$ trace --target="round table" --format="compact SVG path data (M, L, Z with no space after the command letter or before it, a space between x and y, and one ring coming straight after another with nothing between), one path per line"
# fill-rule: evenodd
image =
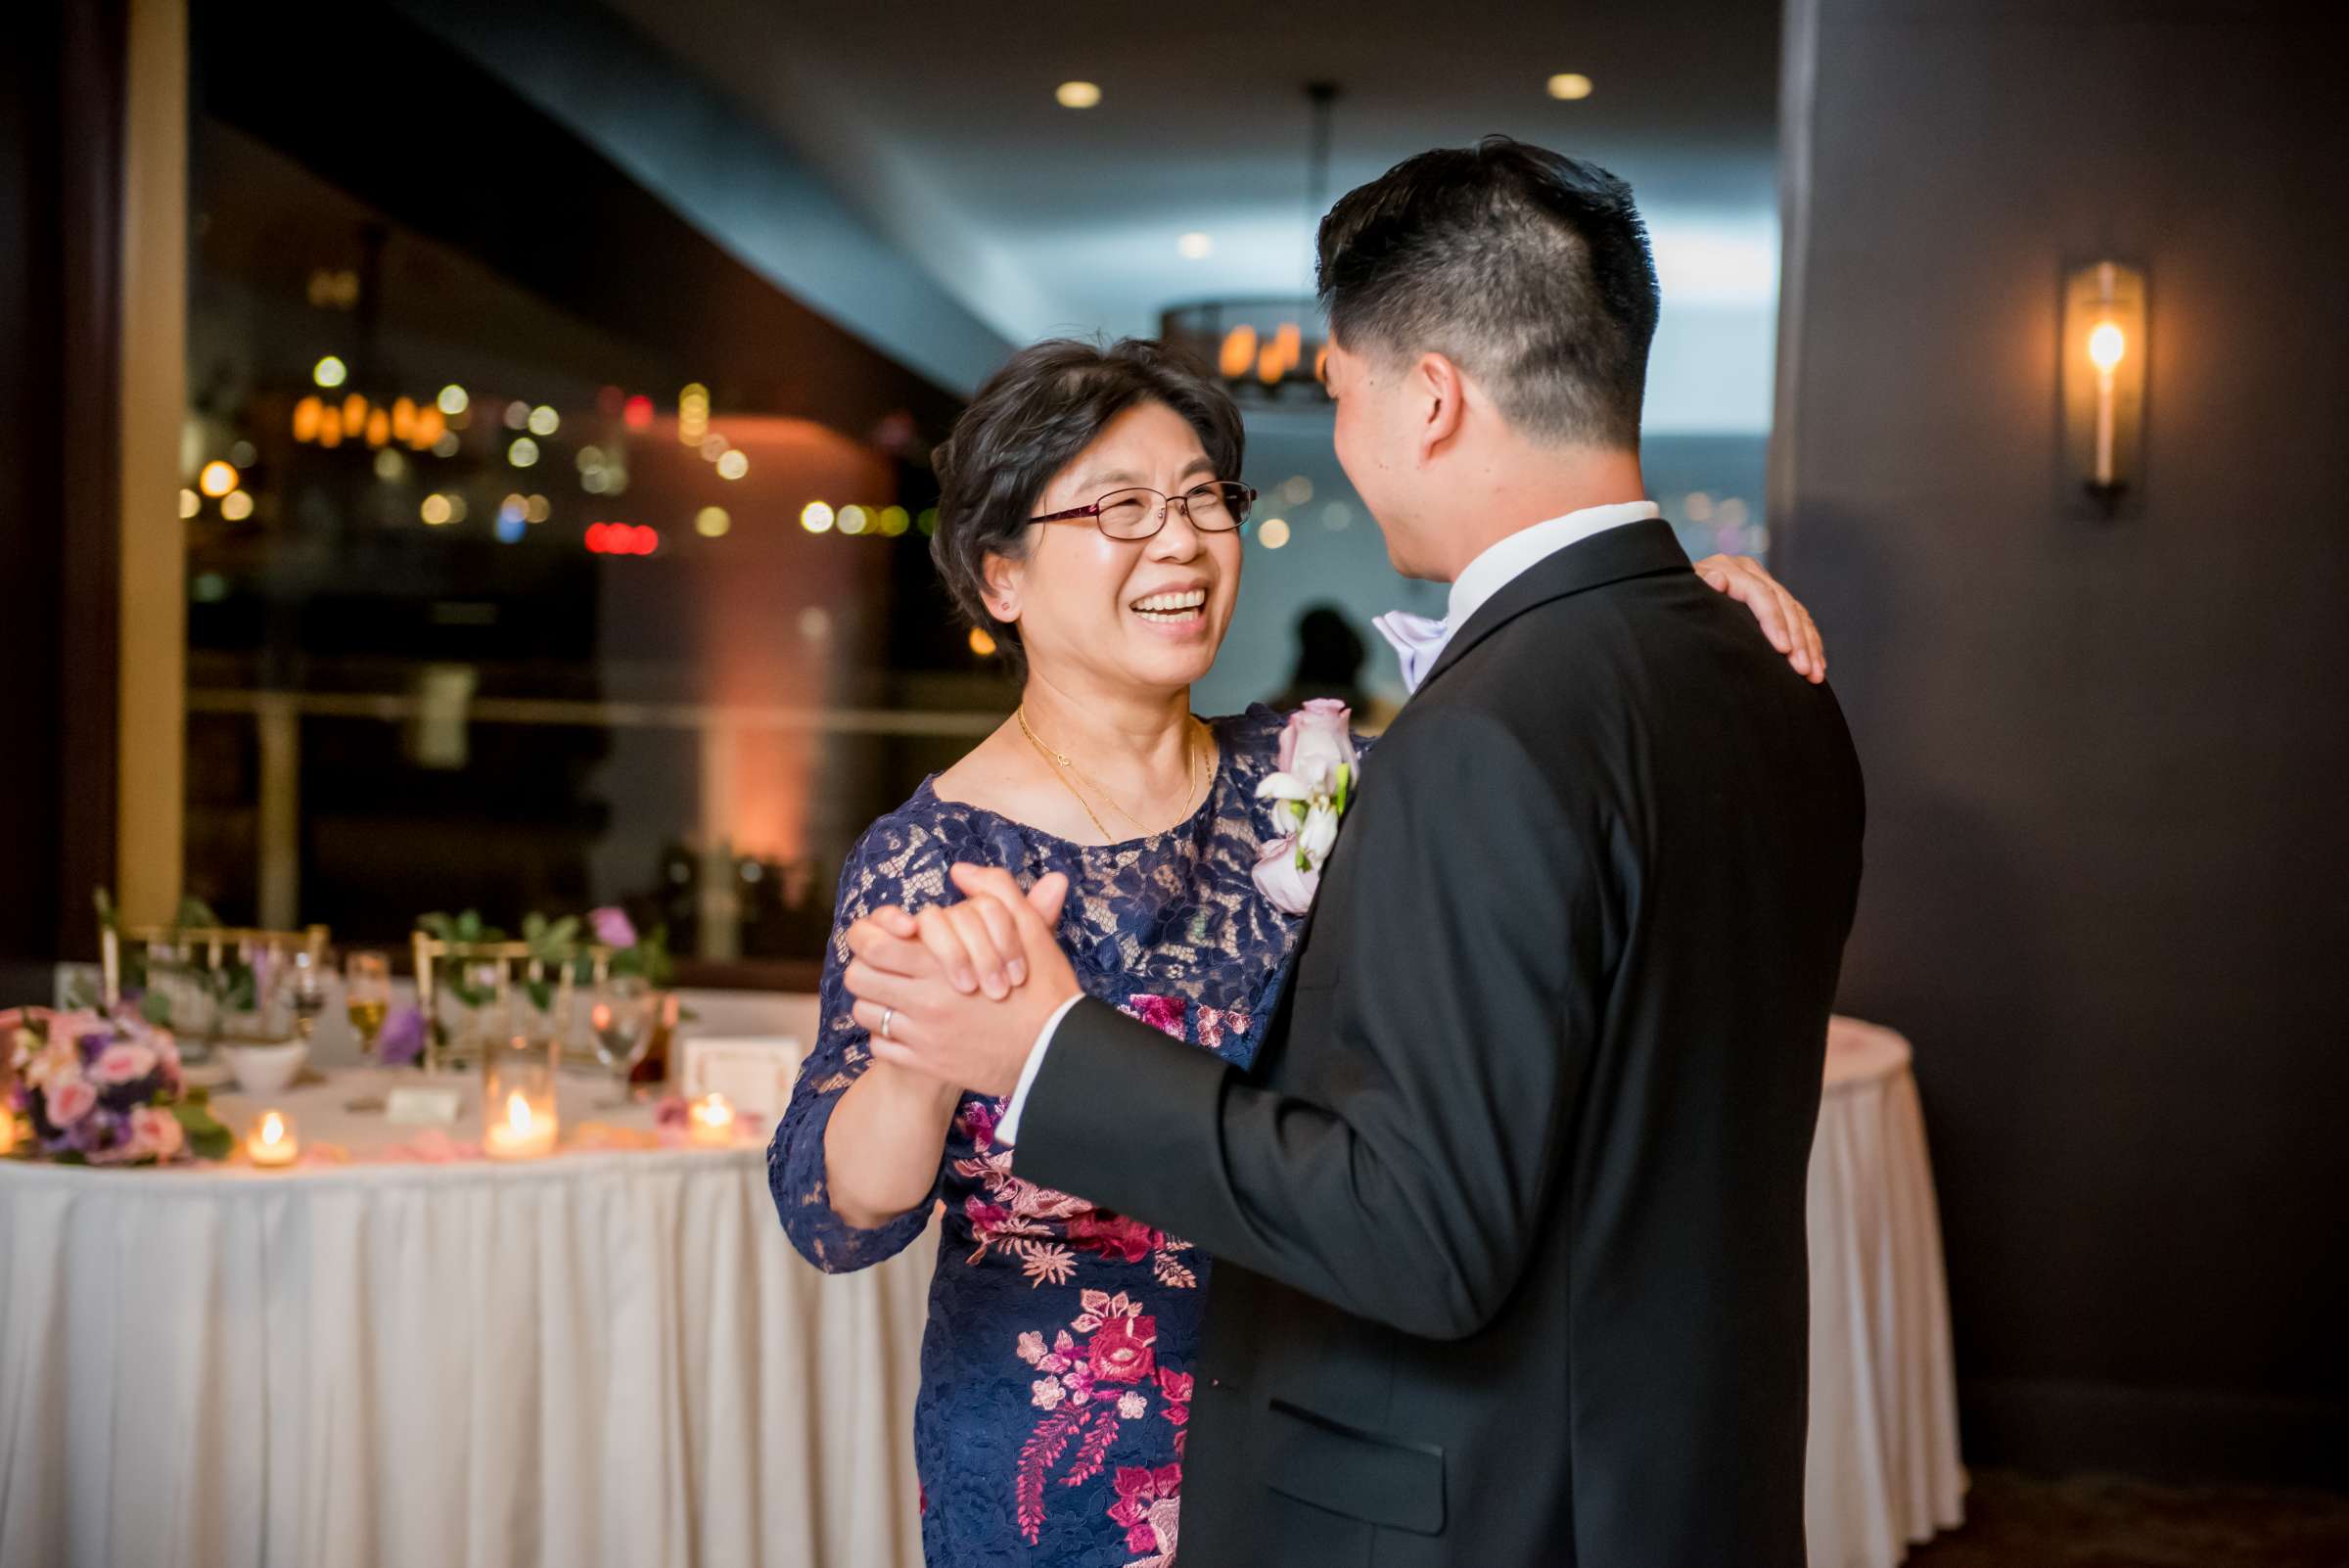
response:
M1806 1515L1811 1568L1890 1568L1904 1559L1910 1545L1961 1523L1965 1477L1958 1458L1955 1389L1941 1241L1923 1126L1908 1042L1890 1030L1838 1017L1830 1023L1824 1090L1808 1183L1811 1295L1811 1366Z
M523 1163L349 1163L266 1172L236 1165L127 1171L0 1163L0 1568L252 1568L262 1563L500 1568L919 1564L918 1509L907 1426L934 1240L861 1274L823 1277L792 1257L769 1201L760 1140L725 1148L604 1149ZM305 1141L349 1139L355 1157L418 1132L343 1111L353 1082L341 1076L276 1097ZM560 1098L567 1130L597 1118L644 1136L652 1113L594 1109L601 1083L567 1080ZM479 1079L455 1079L467 1110L453 1136L479 1138ZM215 1107L240 1134L254 1107L224 1094Z

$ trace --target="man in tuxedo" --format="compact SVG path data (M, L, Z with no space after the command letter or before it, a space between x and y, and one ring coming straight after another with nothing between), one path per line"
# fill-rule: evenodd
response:
M1016 1145L1019 1174L1193 1240L1215 1258L1183 1484L1182 1568L1263 1564L1802 1568L1807 1368L1806 1169L1820 1090L1825 1029L1860 876L1863 799L1858 763L1833 695L1787 668L1744 613L1702 583L1645 493L1637 457L1639 412L1658 292L1643 227L1623 182L1578 161L1501 138L1415 157L1337 204L1318 238L1338 454L1405 574L1453 583L1447 621L1393 625L1414 694L1365 765L1277 1012L1246 1073L1087 998L1008 873L957 868L964 893L998 899L1020 924L1030 979L1006 999L893 987L919 1049L875 1038L876 1053L1011 1101L997 1137Z

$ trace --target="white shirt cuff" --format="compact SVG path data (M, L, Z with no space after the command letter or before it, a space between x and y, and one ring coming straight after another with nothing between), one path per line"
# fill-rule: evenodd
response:
M1028 1097L1053 1037L1069 1011L1084 996L1081 992L1065 1000L1046 1021L1029 1054L1018 1083L993 1132L992 1139L996 1144L1009 1146L1016 1143L1019 1124Z

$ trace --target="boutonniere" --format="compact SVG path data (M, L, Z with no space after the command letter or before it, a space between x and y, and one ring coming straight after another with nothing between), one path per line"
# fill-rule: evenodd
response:
M1253 874L1255 885L1273 905L1289 915L1306 914L1314 897L1321 872L1358 781L1359 759L1352 741L1350 707L1334 699L1311 700L1289 719L1280 742L1277 770L1259 783L1257 798L1273 802L1272 816L1279 835L1266 843Z

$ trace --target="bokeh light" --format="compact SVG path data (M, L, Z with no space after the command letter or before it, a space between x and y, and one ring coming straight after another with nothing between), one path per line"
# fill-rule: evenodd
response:
M832 529L836 521L835 511L827 502L813 499L805 506L801 514L801 525L809 533L822 533Z
M328 355L318 360L313 368L313 381L321 388L336 388L342 386L347 377L347 368L338 356Z

